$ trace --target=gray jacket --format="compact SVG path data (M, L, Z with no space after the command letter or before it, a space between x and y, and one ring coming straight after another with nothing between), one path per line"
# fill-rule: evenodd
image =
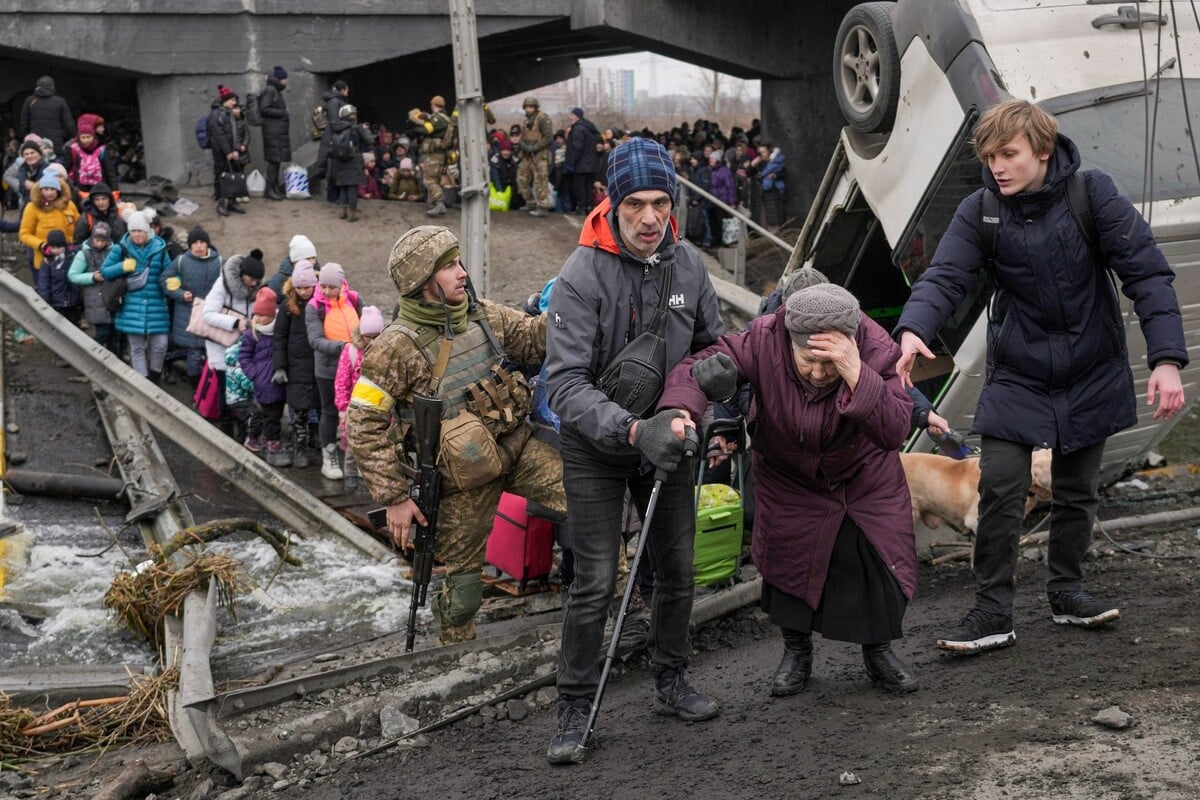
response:
M639 334L647 328L659 303L663 263L674 260L674 271L670 302L671 311L666 331L668 371L683 358L712 344L724 331L716 294L704 265L690 243L676 242L673 225L657 253L658 263L636 258L622 245L607 214L607 201L587 219L580 237L580 246L567 260L553 288L548 309L546 370L550 409L559 415L564 430L575 432L606 452L633 454L626 437L632 420L629 412L605 396L595 385L595 380L626 343L627 333Z

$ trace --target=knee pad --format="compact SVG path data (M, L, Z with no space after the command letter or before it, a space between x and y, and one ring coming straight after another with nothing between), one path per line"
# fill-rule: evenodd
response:
M481 606L483 586L481 573L476 572L472 574L449 575L445 578L442 590L438 595L437 610L441 623L454 627L461 627L473 621L475 614Z

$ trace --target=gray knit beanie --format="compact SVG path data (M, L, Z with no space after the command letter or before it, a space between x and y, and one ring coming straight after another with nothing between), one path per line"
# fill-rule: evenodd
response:
M857 331L860 319L859 301L849 292L836 284L824 283L808 287L795 292L786 302L785 323L794 346L808 347L808 337L814 334L829 331L839 331L853 337Z
M820 271L811 267L803 267L792 272L783 278L781 285L781 294L784 301L797 291L818 284L830 283L829 279Z

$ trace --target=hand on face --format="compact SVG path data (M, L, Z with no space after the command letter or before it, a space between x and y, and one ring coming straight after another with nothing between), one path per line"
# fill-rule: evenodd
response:
M861 370L861 360L857 344L853 338L839 331L828 331L811 335L808 340L808 348L816 358L827 361L852 390L856 387Z

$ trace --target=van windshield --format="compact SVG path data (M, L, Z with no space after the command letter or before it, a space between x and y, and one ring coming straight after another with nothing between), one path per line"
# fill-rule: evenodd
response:
M1091 94L1091 100L1080 97L1053 99L1042 106L1056 115L1062 132L1078 145L1084 167L1103 170L1113 178L1121 192L1135 204L1145 201L1144 181L1145 145L1148 138L1147 100L1150 124L1154 126L1153 171L1150 195L1155 201L1186 198L1200 195L1200 174L1193 153L1183 99L1185 89L1189 108L1195 112L1200 110L1200 79L1162 79L1157 88L1151 83L1152 94L1144 94L1140 83L1107 88ZM1157 99L1157 122L1153 121Z

